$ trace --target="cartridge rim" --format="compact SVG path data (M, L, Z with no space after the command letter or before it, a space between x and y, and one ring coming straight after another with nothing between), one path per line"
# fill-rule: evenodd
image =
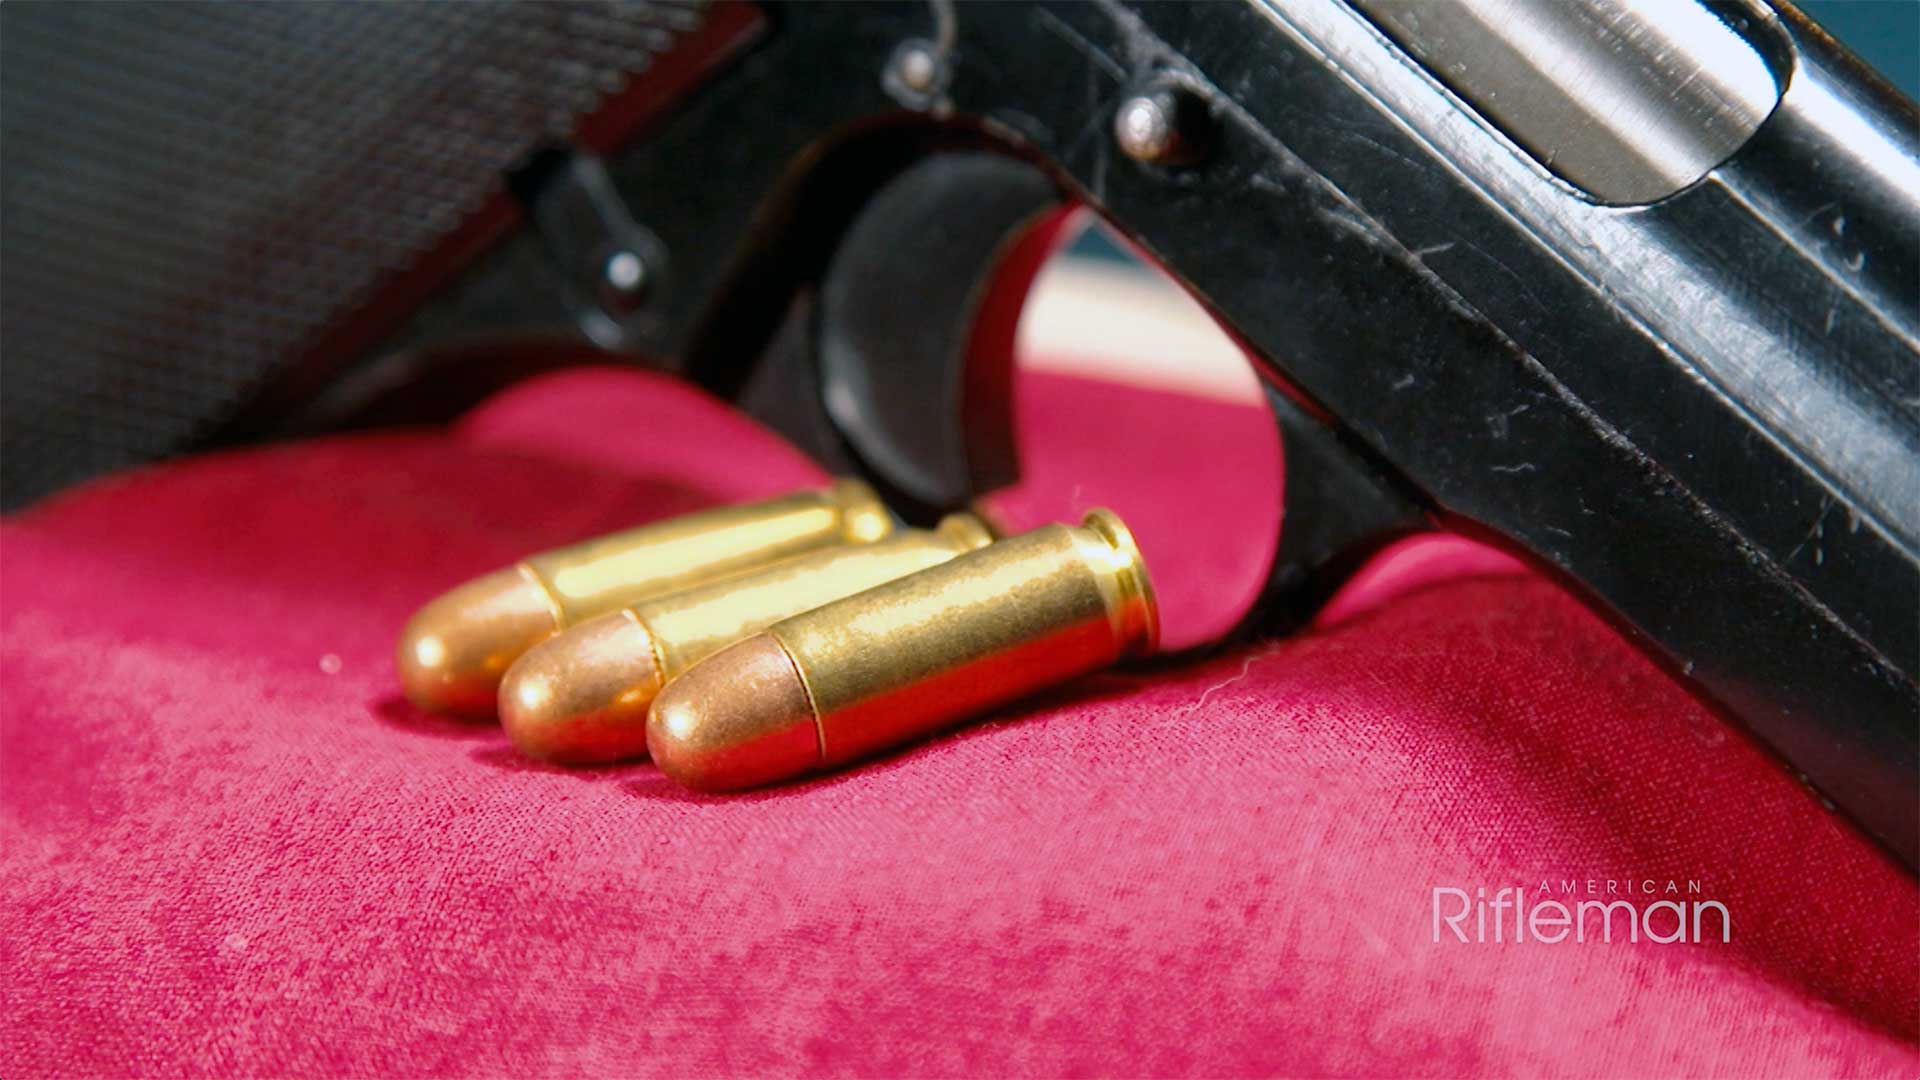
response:
M849 478L838 478L830 486L830 497L841 513L842 535L847 542L858 544L870 543L885 537L894 531L894 519L877 493L865 481Z
M1114 616L1116 628L1123 642L1123 655L1142 657L1153 654L1158 646L1160 629L1157 601L1143 556L1130 530L1118 515L1106 508L1094 508L1085 515L1081 526L1100 537L1118 557L1114 569L1120 597Z
M954 543L957 549L963 552L978 549L994 542L995 536L985 521L976 515L968 512L957 512L944 517L934 526L934 531Z

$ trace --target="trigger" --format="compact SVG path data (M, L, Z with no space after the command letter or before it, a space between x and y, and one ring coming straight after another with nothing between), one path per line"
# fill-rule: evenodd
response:
M851 455L905 518L923 522L1016 478L1010 395L1014 331L1021 299L1066 216L1060 195L1050 178L1025 162L986 152L942 152L920 160L880 189L855 219L828 264L813 319L823 410Z

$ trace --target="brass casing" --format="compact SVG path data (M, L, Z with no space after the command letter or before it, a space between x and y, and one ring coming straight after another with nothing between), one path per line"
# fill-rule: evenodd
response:
M1081 526L1048 525L785 620L695 665L655 700L648 724L649 746L661 769L687 785L712 791L747 787L853 761L1038 689L1134 656L1150 655L1158 643L1158 612L1145 566L1125 525L1109 511L1095 510Z
M750 574L704 585L633 605L628 610L651 637L664 682L719 649L778 622L937 565L992 543L992 536L978 519L963 513L944 518L933 530L901 530L891 537L857 547L825 550L790 559Z
M422 708L481 716L494 714L501 679L511 663L532 646L576 623L644 599L745 572L821 547L872 542L892 533L892 519L874 492L862 482L841 479L826 490L805 491L764 501L696 512L536 555L508 568L468 581L426 604L409 621L398 644L396 662L407 696Z
M718 507L631 529L529 557L520 564L540 585L553 606L555 620L562 629L586 618L613 611L639 600L691 587L720 577L752 570L791 556L830 545L870 543L891 533L893 521L874 492L861 481L842 479L823 491L805 491L751 504Z
M758 570L651 599L587 621L530 649L509 671L501 686L499 710L505 729L521 749L532 756L569 764L606 763L645 755L647 708L665 683L711 653L784 619L936 565L991 543L993 537L976 517L959 513L943 519L934 530L902 530L872 543L817 550Z

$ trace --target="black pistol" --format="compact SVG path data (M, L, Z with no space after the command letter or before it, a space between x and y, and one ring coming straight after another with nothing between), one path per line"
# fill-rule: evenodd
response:
M240 440L453 411L532 369L612 353L679 373L740 402L831 463L866 474L908 515L927 520L1009 480L1016 465L998 352L975 334L996 273L1067 207L1089 207L1189 290L1256 358L1287 453L1286 514L1259 627L1297 619L1357 552L1417 522L1484 535L1550 569L1704 698L1739 718L1911 868L1920 849L1920 140L1915 109L1790 6L1746 0L1293 0L900 3L52 4L0 6L0 141L4 147L0 496L12 507L110 467Z

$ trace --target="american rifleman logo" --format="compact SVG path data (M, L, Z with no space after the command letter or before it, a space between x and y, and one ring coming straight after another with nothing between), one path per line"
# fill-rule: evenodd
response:
M1698 880L1608 878L1543 880L1535 886L1474 887L1434 886L1431 897L1432 940L1436 943L1491 944L1621 942L1686 943L1731 942L1731 914L1723 903L1706 897Z

